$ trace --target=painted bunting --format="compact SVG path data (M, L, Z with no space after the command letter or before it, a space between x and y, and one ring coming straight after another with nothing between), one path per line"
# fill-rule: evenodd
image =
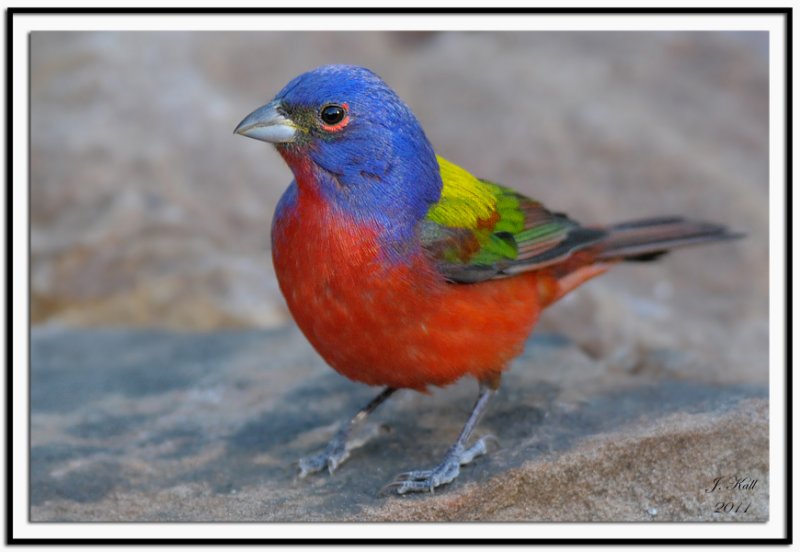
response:
M522 352L524 343L544 308L620 261L649 261L676 247L737 237L722 226L675 217L655 218L605 226L584 226L528 197L492 181L477 178L464 169L436 155L421 126L407 105L374 73L358 66L330 65L304 73L287 84L272 101L252 112L236 127L235 133L274 144L295 177L277 206L272 225L272 256L280 288L297 324L319 354L342 376L385 389L341 428L321 453L299 460L301 477L327 468L331 474L349 455L354 427L398 389L424 390L429 386L446 386L467 375L479 381L479 395L460 435L435 467L401 473L384 490L400 493L431 490L456 479L460 466L487 452L488 435L469 443L470 437L511 360Z

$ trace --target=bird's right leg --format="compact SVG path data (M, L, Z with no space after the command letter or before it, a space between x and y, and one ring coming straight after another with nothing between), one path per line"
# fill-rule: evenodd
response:
M355 428L372 412L398 389L387 387L341 427L327 445L323 451L315 455L305 457L299 460L299 477L303 478L310 474L319 472L327 467L330 474L349 457L350 451L364 444L364 440L354 441L350 439Z
M479 439L472 445L467 444L469 438L477 425L489 402L499 386L500 380L499 374L485 382L481 381L479 395L472 411L455 444L450 448L441 462L432 469L414 470L400 474L395 479L381 490L379 494L394 492L401 494L409 492L433 491L437 487L451 482L460 474L460 466L471 463L475 458L488 452L487 444L489 440L497 441L493 436L487 435Z

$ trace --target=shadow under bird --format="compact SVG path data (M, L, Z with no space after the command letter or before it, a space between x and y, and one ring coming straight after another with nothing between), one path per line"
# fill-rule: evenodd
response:
M354 428L398 389L424 390L429 386L446 386L467 375L479 381L479 396L458 438L435 467L401 473L383 489L388 492L430 491L455 479L463 465L487 452L488 435L471 442L470 438L511 360L519 355L542 310L587 281L623 261L650 261L673 248L739 237L722 226L675 217L654 218L603 226L585 226L507 187L477 177L436 154L411 110L382 79L366 68L330 64L297 76L270 102L251 113L234 130L239 134L274 144L295 177L277 205L272 227L272 256L281 291L298 326L327 364L349 379L385 388L338 431L322 452L299 460L300 476L336 468L350 456Z

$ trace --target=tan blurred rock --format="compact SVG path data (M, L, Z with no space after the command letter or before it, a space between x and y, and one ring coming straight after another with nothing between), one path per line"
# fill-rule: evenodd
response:
M590 284L593 296L619 297L623 291L650 303L654 312L674 306L688 335L716 325L757 348L764 344L767 307L767 61L764 35L749 33L100 33L34 33L32 37L31 94L32 307L34 323L52 320L75 325L134 325L197 329L234 326L274 326L288 320L269 266L269 229L273 209L291 174L267 146L231 135L236 122L301 72L322 63L347 62L373 67L413 107L438 152L478 174L511 185L588 224L652 215L677 213L724 222L749 234L744 242L675 255L653 268L628 268ZM672 287L671 299L654 295L656 285ZM585 316L576 331L590 332ZM562 310L549 317L558 327ZM586 344L605 355L604 346Z

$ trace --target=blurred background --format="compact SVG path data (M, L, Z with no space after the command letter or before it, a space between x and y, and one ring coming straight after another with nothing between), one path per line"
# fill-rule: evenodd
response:
M155 327L189 331L247 327L268 328L291 324L271 268L269 230L274 207L292 175L269 145L231 134L234 127L250 111L266 102L294 76L323 63L351 63L369 67L383 77L413 109L438 153L478 175L512 186L589 225L674 213L723 223L748 234L745 240L674 253L658 263L621 268L583 288L545 316L542 328L567 334L592 355L647 370L646 357L631 354L631 347L674 347L713 351L727 378L766 379L768 331L768 57L766 33L638 32L345 32L36 32L31 35L31 302L33 323L89 327Z

